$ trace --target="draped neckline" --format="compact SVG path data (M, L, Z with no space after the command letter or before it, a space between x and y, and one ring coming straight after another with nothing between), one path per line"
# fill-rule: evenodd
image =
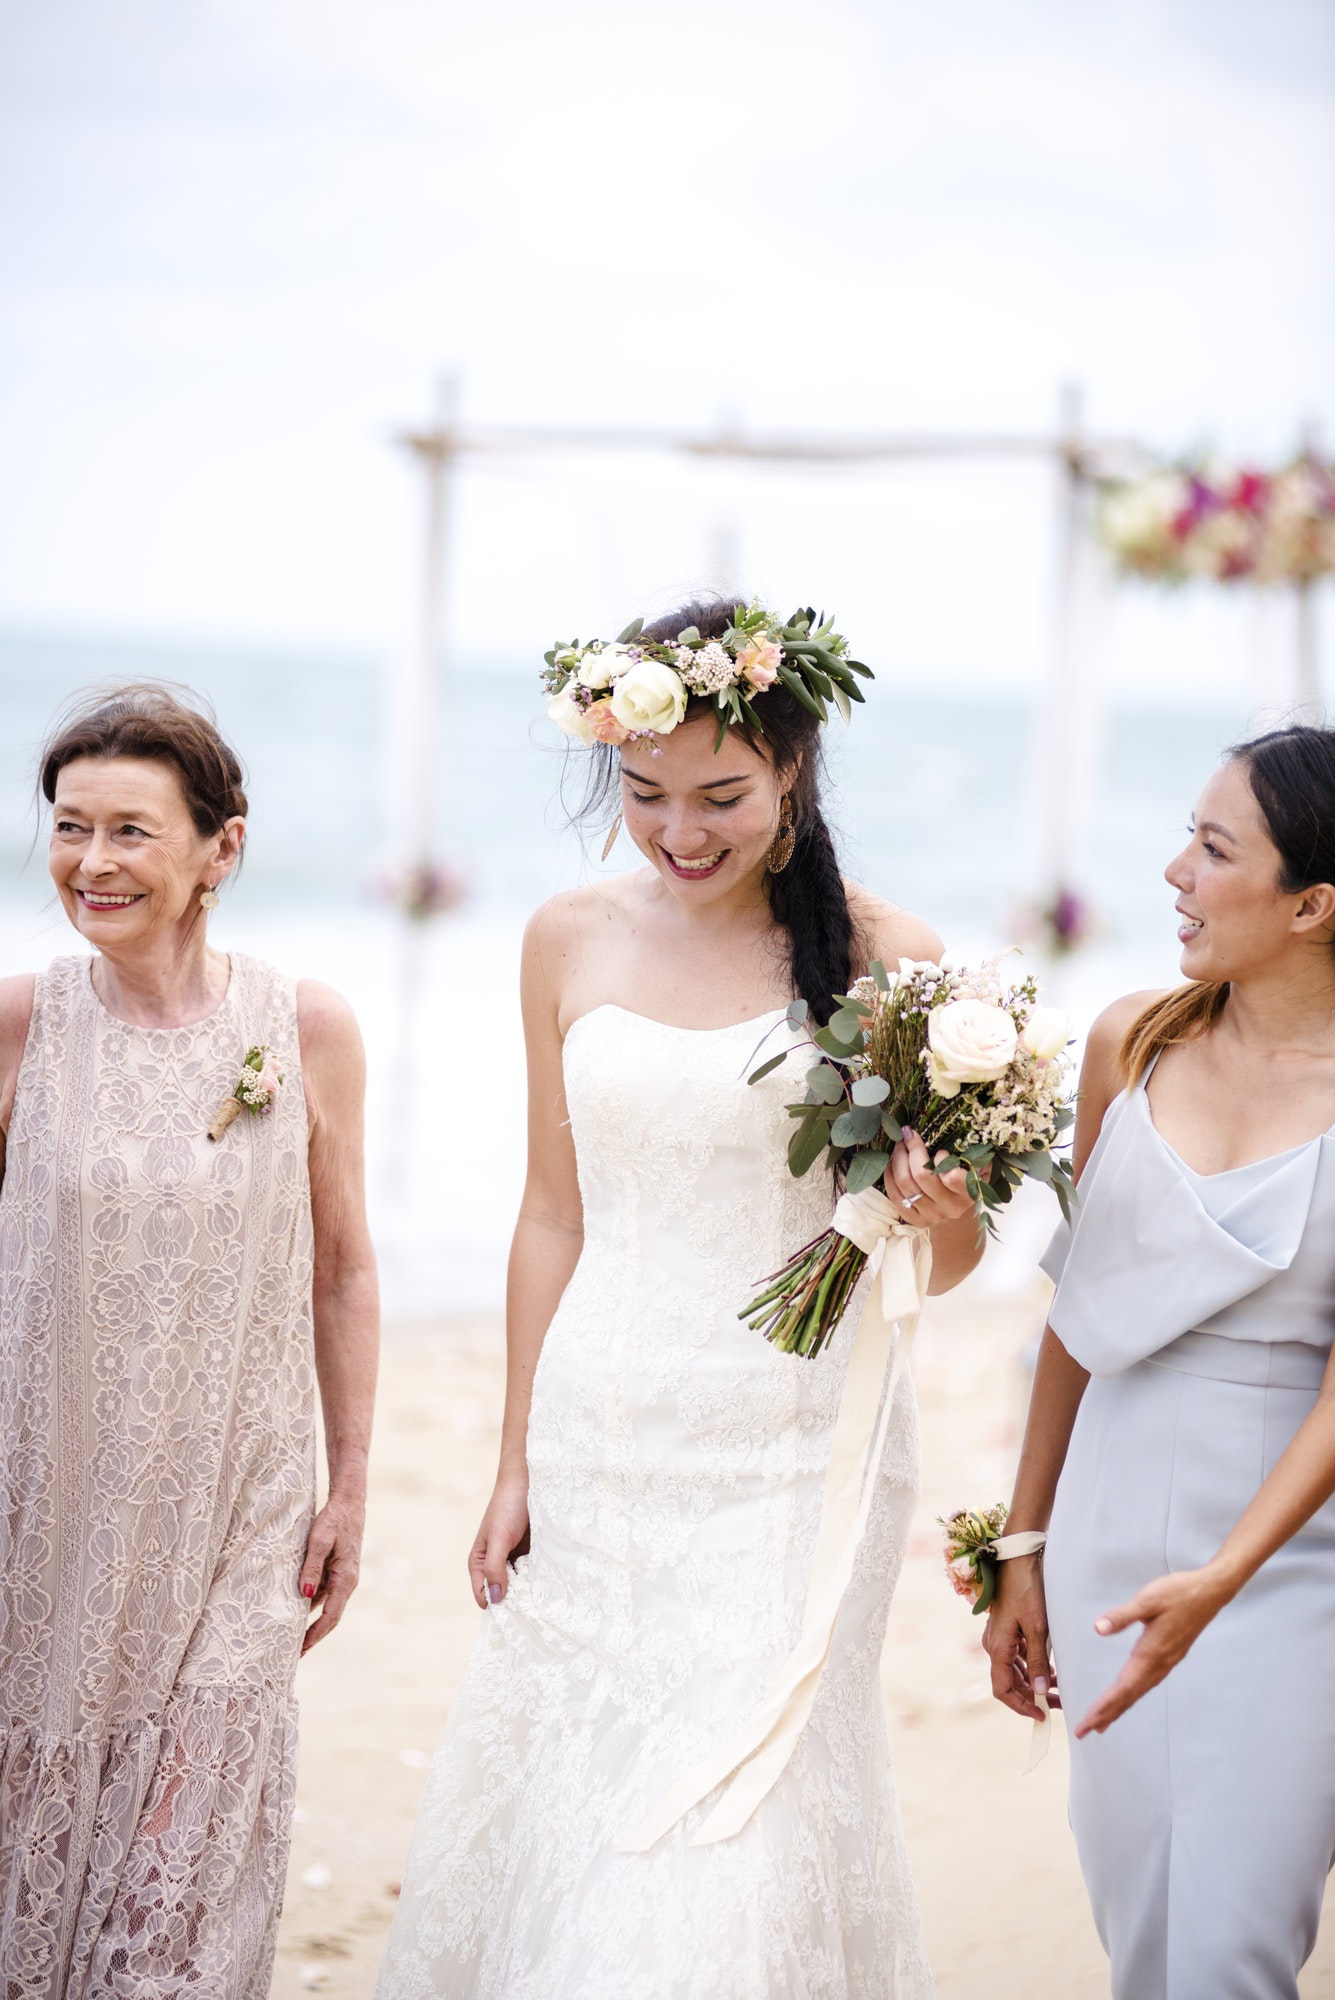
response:
M1294 1146L1239 1165L1210 1173L1197 1169L1184 1159L1161 1132L1155 1122L1147 1091L1148 1080L1158 1059L1157 1054L1136 1085L1134 1092L1141 1100L1145 1120L1154 1137L1174 1164L1192 1180L1216 1182L1269 1167L1278 1167L1294 1159L1320 1143L1322 1139L1335 1136L1335 1127L1329 1128Z

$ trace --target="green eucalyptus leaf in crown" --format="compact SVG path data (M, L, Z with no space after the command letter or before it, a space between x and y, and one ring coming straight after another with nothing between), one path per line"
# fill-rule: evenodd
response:
M785 622L754 601L737 609L721 638L705 640L695 626L686 627L670 642L643 638L643 620L636 620L613 641L568 642L548 650L542 679L549 697L548 717L570 736L585 744L618 744L669 734L683 720L691 697L709 700L718 715L717 748L733 723L763 734L763 696L777 684L824 724L833 705L848 722L853 703L865 700L857 681L874 678L869 667L850 657L847 641L822 614L800 608Z

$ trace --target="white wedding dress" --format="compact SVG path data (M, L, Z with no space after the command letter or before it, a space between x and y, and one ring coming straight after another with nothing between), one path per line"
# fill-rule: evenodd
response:
M670 1787L751 1717L800 1632L830 1444L860 1298L825 1353L813 1360L782 1355L736 1317L762 1278L830 1222L832 1185L820 1171L795 1182L786 1164L790 1103L812 1058L805 1047L756 1087L745 1076L790 1035L781 1012L716 1032L681 1030L605 1004L574 1023L565 1043L565 1078L584 1209L584 1250L546 1336L535 1381L528 1438L532 1551L515 1567L504 1602L486 1612L457 1707L429 1777L377 1996L392 2000L925 2000L933 1993L888 1758L878 1671L886 1621L917 1493L919 1444L911 1382L901 1380L874 1504L812 1712L787 1768L737 1836L692 1846L708 1802L641 1854L617 1848Z

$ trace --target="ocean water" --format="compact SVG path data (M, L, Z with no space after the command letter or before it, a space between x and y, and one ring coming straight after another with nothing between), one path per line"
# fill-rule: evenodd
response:
M449 676L442 734L441 852L464 871L471 891L460 911L413 931L383 902L394 791L385 675L374 658L126 644L6 633L0 643L0 974L35 967L78 944L51 898L32 798L35 755L54 713L79 687L148 675L179 681L208 696L249 768L251 813L246 867L211 924L218 945L255 951L304 976L324 978L348 994L364 1026L369 1060L368 1126L372 1214L391 1313L408 1317L491 1309L502 1298L504 1254L523 1180L523 1073L516 982L523 919L554 890L632 864L624 839L605 870L565 822L559 801L566 754L544 717L534 671L526 662L465 666ZM849 873L930 920L952 948L974 955L1014 942L1036 885L1041 717L1034 697L879 681L851 729L829 731L829 805ZM1065 872L1092 904L1099 930L1092 945L1054 968L1035 960L1049 994L1071 1007L1082 1027L1115 993L1176 977L1172 898L1160 870L1180 845L1195 795L1223 747L1247 731L1245 709L1111 707L1099 731L1088 790L1072 828ZM998 1286L1024 1281L1048 1222L1046 1196L1019 1208L1001 1254L990 1258Z

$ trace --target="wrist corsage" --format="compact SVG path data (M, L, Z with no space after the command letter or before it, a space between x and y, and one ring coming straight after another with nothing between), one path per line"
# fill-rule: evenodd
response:
M1045 1546L1046 1536L1037 1530L1005 1535L1008 1509L999 1502L989 1509L978 1511L962 1509L940 1520L945 1532L945 1559L948 1578L957 1594L972 1600L973 1615L981 1615L990 1608L996 1593L998 1563L1038 1552Z

